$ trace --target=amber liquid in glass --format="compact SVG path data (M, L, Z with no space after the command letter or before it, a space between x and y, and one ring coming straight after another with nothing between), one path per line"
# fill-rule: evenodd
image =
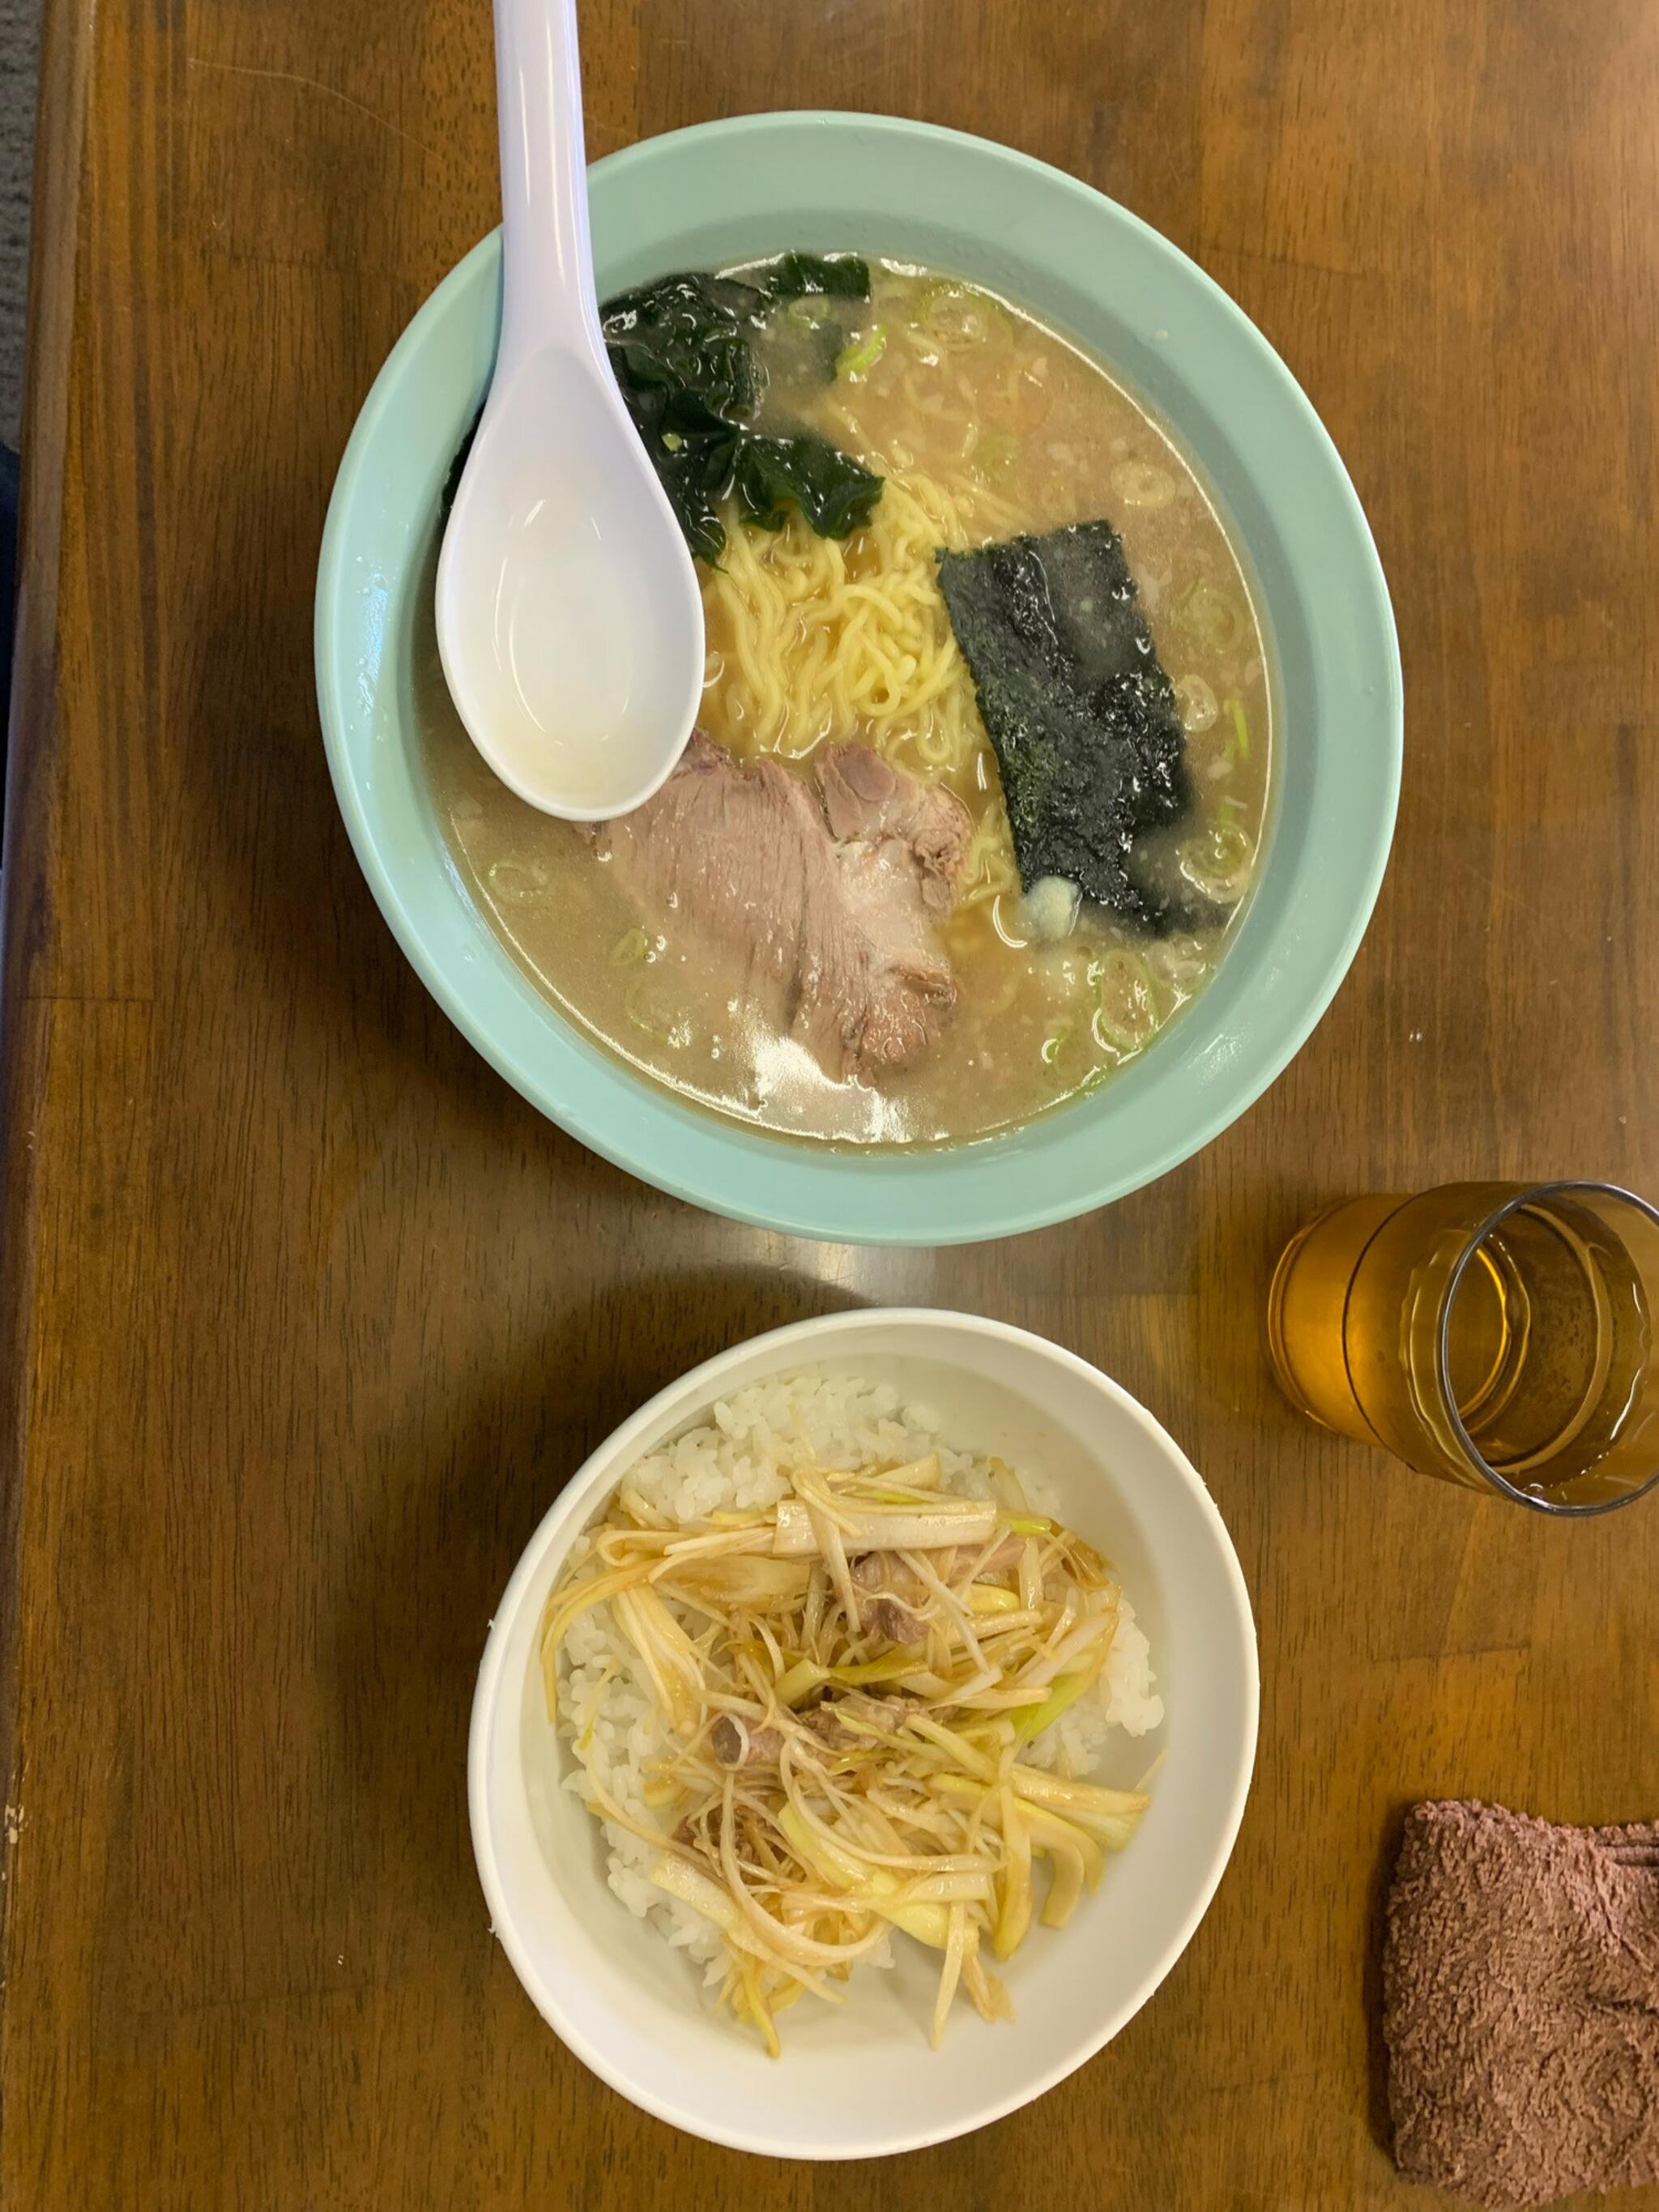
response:
M1659 1273L1659 1225L1629 1198L1592 1187L1561 1186L1519 1195L1510 1186L1463 1185L1411 1198L1360 1199L1331 1209L1302 1230L1279 1261L1270 1303L1269 1341L1281 1384L1301 1409L1342 1432L1382 1444L1413 1467L1459 1482L1505 1486L1540 1502L1583 1506L1616 1502L1646 1485L1659 1462L1659 1386L1656 1385L1653 1297Z

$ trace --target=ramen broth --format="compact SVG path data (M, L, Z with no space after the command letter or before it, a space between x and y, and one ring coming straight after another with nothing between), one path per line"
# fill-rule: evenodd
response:
M810 1139L896 1144L958 1142L1020 1123L1111 1079L1201 989L1226 951L1264 835L1272 749L1271 692L1264 636L1239 561L1194 470L1164 429L1098 365L1035 320L977 289L914 268L872 264L869 300L804 299L775 307L757 345L767 377L759 428L815 429L886 480L871 524L842 544L814 537L799 514L772 534L726 513L726 547L717 568L702 563L708 664L700 727L740 761L771 754L803 767L829 742L864 742L916 778L943 781L969 808L974 830L965 882L938 935L956 974L956 1008L927 1051L898 1073L836 1079L745 997L737 971L667 915L642 914L580 831L535 811L497 781L468 740L446 693L425 593L418 692L428 769L444 831L464 879L518 962L550 1000L607 1048L680 1093L748 1122ZM1017 876L996 763L937 586L933 555L1104 517L1118 531L1182 720L1193 804L1183 821L1145 840L1147 863L1231 912L1232 925L1158 938L1085 902L1068 935L1042 941Z

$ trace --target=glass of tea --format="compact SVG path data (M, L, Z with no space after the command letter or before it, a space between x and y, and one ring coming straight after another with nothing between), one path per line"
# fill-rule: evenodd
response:
M1632 1502L1659 1480L1659 1348L1654 1332L1659 1291L1659 1212L1640 1198L1609 1184L1566 1182L1544 1184L1462 1183L1411 1196L1395 1194L1352 1200L1332 1206L1299 1229L1278 1261L1268 1300L1268 1348L1282 1389L1299 1410L1340 1433L1385 1448L1413 1468L1463 1485L1486 1488L1544 1512L1587 1515Z

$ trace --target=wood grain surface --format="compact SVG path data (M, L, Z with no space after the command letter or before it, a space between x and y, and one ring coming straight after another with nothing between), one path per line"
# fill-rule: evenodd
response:
M948 1257L801 1244L706 1218L629 1181L539 1120L453 1033L397 952L349 854L325 774L311 677L311 590L326 495L356 407L407 316L495 216L490 33L484 0L50 0L27 446L24 609L5 859L0 1712L5 1784L0 2196L6 2212L544 2206L916 2212L1030 2203L1199 2212L1427 2204L1395 2177L1379 2127L1374 1953L1380 1876L1409 1800L1471 1793L1576 1822L1659 1814L1659 1505L1565 1528L1418 1479L1297 1422L1274 1393L1259 1334L1270 1259L1298 1218L1332 1194L1476 1176L1606 1175L1655 1191L1659 883L1659 10L1634 0L584 0L592 151L725 112L816 104L914 114L1003 139L1071 169L1158 225L1233 292L1297 373L1352 469L1393 584L1408 686L1408 757L1395 857L1372 928L1333 1011L1272 1093L1198 1160L1095 1218ZM544 1506L588 1444L686 1364L763 1327L854 1301L957 1304L1035 1327L1100 1363L1154 1408L1203 1468L1238 1544L1259 1617L1265 1702L1255 1794L1217 1903L1162 1991L1107 2051L1035 2107L956 2146L842 2172L755 2162L680 2137L599 2085L540 2024L488 1932L466 1839L463 1748L472 1678L494 1600Z

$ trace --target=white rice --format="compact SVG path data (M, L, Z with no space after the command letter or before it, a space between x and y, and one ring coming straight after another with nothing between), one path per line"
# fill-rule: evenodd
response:
M749 1387L714 1405L709 1418L635 1463L622 1483L682 1526L716 1510L770 1506L790 1489L784 1469L806 1463L847 1469L939 1452L944 1486L960 1495L988 1498L994 1492L987 1461L945 1443L939 1414L922 1404L902 1405L892 1387L809 1370ZM648 1826L654 1818L643 1802L641 1770L669 1748L667 1734L631 1647L602 1604L580 1615L567 1634L561 1660L558 1699L561 1733L573 1743L578 1764L564 1785L586 1800L590 1770L617 1802ZM1113 1729L1142 1736L1164 1719L1146 1638L1126 1596L1102 1681L1024 1750L1024 1760L1080 1778L1095 1769ZM610 1886L621 1902L705 1968L705 1981L718 1984L725 1971L720 1936L701 1915L657 1889L646 1877L654 1848L609 1820L604 1822ZM1053 1510L1045 1486L1021 1469L1021 1485L1039 1510ZM587 1545L583 1538L571 1555L579 1561ZM868 1962L891 1963L881 1949Z

